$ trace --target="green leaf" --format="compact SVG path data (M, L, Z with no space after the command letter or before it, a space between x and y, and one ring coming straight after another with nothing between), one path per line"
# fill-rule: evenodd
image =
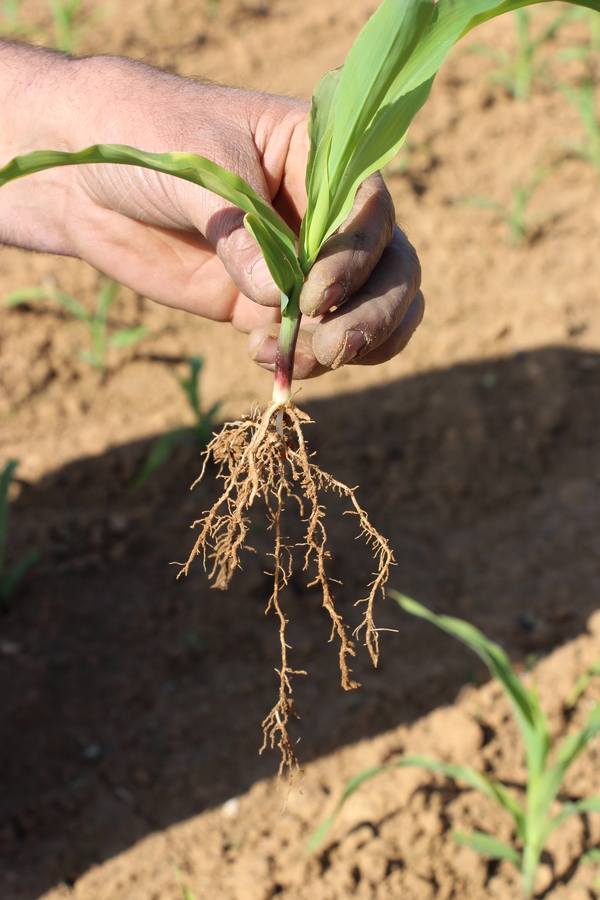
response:
M467 766L448 764L424 755L404 756L393 763L366 769L349 779L339 802L333 812L317 829L307 845L306 852L314 852L322 842L341 809L352 794L364 783L382 773L405 767L418 767L430 772L442 774L449 778L462 781L499 803L513 818L517 835L522 838L525 830L525 816L523 808L502 784L489 778L471 767Z
M202 356L193 356L188 359L188 363L190 367L190 373L188 377L177 378L187 397L189 404L198 419L201 415L200 411L201 407L199 393L199 379L204 363Z
M536 786L536 811L540 818L546 815L564 780L566 773L574 761L585 748L591 739L600 733L600 702L598 702L592 710L584 727L565 739L559 749L554 763L544 772Z
M573 708L581 695L595 676L600 675L600 659L598 659L577 681L565 703L566 708Z
M580 815L591 812L600 813L600 797L591 797L576 801L565 803L560 812L547 823L544 833L544 841L549 834L570 817L574 815Z
M86 308L74 298L56 288L41 286L32 286L23 288L10 293L2 301L3 306L10 308L30 302L34 301L47 300L54 301L65 309L76 318L87 323L90 321L90 315Z
M451 779L463 781L474 789L479 791L501 805L511 816L515 824L515 829L519 837L523 837L525 825L525 815L524 810L519 801L514 798L503 784L488 777L472 767L445 763L427 756L417 755L403 757L390 767L400 767L415 766L424 768L428 771L440 773Z
M4 569L4 557L7 535L9 510L8 493L13 477L14 472L18 466L19 462L13 459L8 461L0 474L0 579L3 575Z
M415 115L425 102L429 94L433 82L433 78L411 91L385 103L376 115L363 139L357 146L340 181L336 194L332 202L325 234L327 238L344 221L351 209L357 189L366 178L385 165L398 151L406 139L409 127Z
M101 288L99 292L96 309L96 318L105 323L107 319L108 311L117 296L120 286L119 282L110 279Z
M536 693L526 689L514 671L506 654L498 645L488 639L476 628L469 623L453 617L436 615L417 602L391 589L390 594L407 612L431 622L458 639L472 649L485 663L494 677L498 678L512 706L524 740L530 776L535 778L543 772L550 745L549 729L547 720L540 706Z
M77 358L97 369L103 369L103 359L92 352L83 348L79 348L76 352Z
M335 173L341 174L350 156L377 113L390 87L411 56L432 17L434 6L433 0L384 0L357 37L346 59L338 85L334 129L329 160L329 178L334 181Z
M196 900L195 896L191 891L185 884L182 877L180 870L178 866L174 866L175 874L178 885L181 891L182 896L183 900Z
M461 846L467 846L479 853L493 859L505 859L511 862L518 868L520 868L521 862L520 855L517 850L506 843L488 834L478 831L467 833L455 831L451 833L455 841Z
M269 226L263 218L249 212L245 217L244 222L247 229L257 242L260 247L270 272L277 286L285 296L289 296L295 284L303 281L303 276L296 256L295 247L290 248L289 242Z
M96 163L104 163L139 166L184 179L207 189L236 205L245 212L254 214L264 220L265 226L276 232L293 252L295 245L295 235L268 204L264 202L240 176L203 157L189 153L170 153L160 154L144 152L124 145L108 145L98 144L74 153L58 151L37 151L15 158L0 170L0 186L20 177L54 167Z
M170 431L161 436L153 446L143 466L133 482L131 486L131 490L137 490L143 486L167 461L176 447L190 430L188 427L181 427Z
M321 825L316 830L310 839L305 849L305 853L311 853L315 851L322 842L342 807L350 796L364 783L382 773L390 770L394 766L386 765L382 765L367 769L350 778L346 784L342 797L331 815L327 817Z
M580 863L600 863L600 847L594 847L585 853L580 857Z
M319 150L323 145L326 133L332 129L337 103L337 95L342 69L338 68L328 72L319 80L313 92L310 115L308 125L308 132L311 148L306 173L306 185L307 195L311 197L311 186L316 157Z
M30 551L13 567L9 573L0 579L0 597L3 599L8 599L24 576L29 569L37 562L40 557L39 551L34 549Z
M140 326L131 328L121 329L113 333L109 339L109 346L116 348L124 348L132 345L140 341L147 333L147 328L144 326Z

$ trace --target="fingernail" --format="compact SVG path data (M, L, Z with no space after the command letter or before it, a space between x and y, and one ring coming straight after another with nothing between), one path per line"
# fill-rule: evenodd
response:
M267 335L261 342L255 351L251 355L252 360L259 364L273 364L277 348L277 337L272 335Z
M264 288L267 284L273 284L274 282L265 260L261 257L253 266L250 272L250 278L254 286L258 289Z
M314 316L323 314L335 306L339 304L344 297L346 290L345 285L341 283L335 283L325 290L322 297L311 312L307 315Z
M337 356L331 365L331 369L335 369L344 365L353 360L357 356L367 343L365 334L357 330L350 330L346 332L344 344Z

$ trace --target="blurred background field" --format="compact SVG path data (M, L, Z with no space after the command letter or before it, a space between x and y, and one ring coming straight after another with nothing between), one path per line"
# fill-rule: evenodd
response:
M192 439L174 442L168 460L135 491L131 487L160 436L198 421L179 380L191 377L189 358L202 356L200 405L218 421L243 414L270 396L271 378L247 360L243 335L153 304L121 287L108 304L102 365L90 365L91 328L56 299L58 290L95 316L105 282L84 263L0 248L0 298L34 287L39 293L0 311L0 465L19 459L11 489L7 567L37 550L37 560L2 604L0 638L0 895L5 900L172 900L180 896L172 864L178 864L198 900L393 898L518 897L509 865L489 865L452 843L449 826L480 827L491 811L439 779L416 772L368 785L349 805L321 856L303 860L303 844L354 771L403 749L479 764L502 777L520 777L513 735L501 714L502 705L474 656L401 613L391 601L377 612L382 632L382 663L375 672L362 652L354 665L362 690L343 694L325 617L306 581L295 580L288 599L294 660L309 673L297 683L299 755L306 771L302 795L298 779L281 818L285 789L275 792L276 754L257 755L261 723L276 687L277 630L265 616L269 538L256 518L255 549L227 595L211 591L199 565L186 581L175 581L170 561L186 558L193 538L188 526L210 500L212 485L187 492L199 469L199 449ZM361 484L360 500L391 541L398 562L391 583L434 609L472 620L524 667L541 658L539 684L558 733L568 727L557 702L600 649L597 626L586 634L588 619L598 607L600 483L600 58L597 20L567 13L566 4L543 4L522 21L511 15L479 28L450 56L402 151L385 172L401 223L420 253L427 306L425 322L402 357L375 369L349 367L303 386L297 400L316 421L307 434L322 466L349 484ZM339 64L374 5L360 0L240 2L236 0L133 0L120 7L99 1L53 7L45 0L3 1L2 30L83 53L123 54L192 77L307 98L321 73ZM593 815L585 828L575 820L545 863L548 898L594 896L595 866L576 862L600 837ZM351 540L349 523L340 515L332 521L340 601L349 613L367 561ZM579 795L600 790L593 744L569 788ZM110 340L125 329L134 336L129 343Z

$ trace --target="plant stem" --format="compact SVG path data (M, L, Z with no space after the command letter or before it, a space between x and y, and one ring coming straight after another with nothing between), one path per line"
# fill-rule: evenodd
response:
M542 847L536 842L530 841L526 841L523 849L522 864L522 887L524 900L531 900L534 894L535 880L538 867L542 851Z
M299 329L301 316L299 305L299 292L300 285L296 285L283 309L276 356L273 395L272 396L273 402L279 406L283 406L289 402L292 392L292 382L295 352Z

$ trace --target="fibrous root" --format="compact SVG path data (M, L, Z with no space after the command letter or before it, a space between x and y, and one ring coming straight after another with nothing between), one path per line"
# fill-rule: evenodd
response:
M200 528L193 550L178 574L187 574L192 561L200 554L216 588L226 589L239 563L239 555L246 542L249 525L248 511L259 496L264 501L275 537L273 556L273 590L265 612L273 610L278 618L281 655L278 701L262 723L264 739L261 752L269 745L281 750L280 774L286 765L290 771L297 761L288 732L290 717L297 716L292 698L291 675L307 673L290 668L285 632L288 621L282 609L281 593L292 575L292 550L294 546L304 547L304 570L315 564L316 576L309 586L319 585L324 606L332 620L331 641L337 636L340 642L339 657L342 686L348 690L360 686L352 677L348 661L355 653L355 645L340 614L336 610L326 563L328 558L325 508L319 499L319 492L333 491L349 500L350 512L358 516L361 535L372 549L376 568L367 596L356 602L365 608L362 620L352 637L362 634L374 665L378 662L378 634L373 621L373 605L378 592L382 593L394 560L388 542L372 525L355 498L355 491L324 472L312 462L301 428L312 420L289 401L284 407L272 402L262 416L257 409L241 421L226 424L206 448L202 472L192 488L201 480L210 458L220 467L218 475L224 482L222 494L207 513L192 525ZM291 544L281 533L281 519L285 504L290 498L297 502L306 530L301 544Z

